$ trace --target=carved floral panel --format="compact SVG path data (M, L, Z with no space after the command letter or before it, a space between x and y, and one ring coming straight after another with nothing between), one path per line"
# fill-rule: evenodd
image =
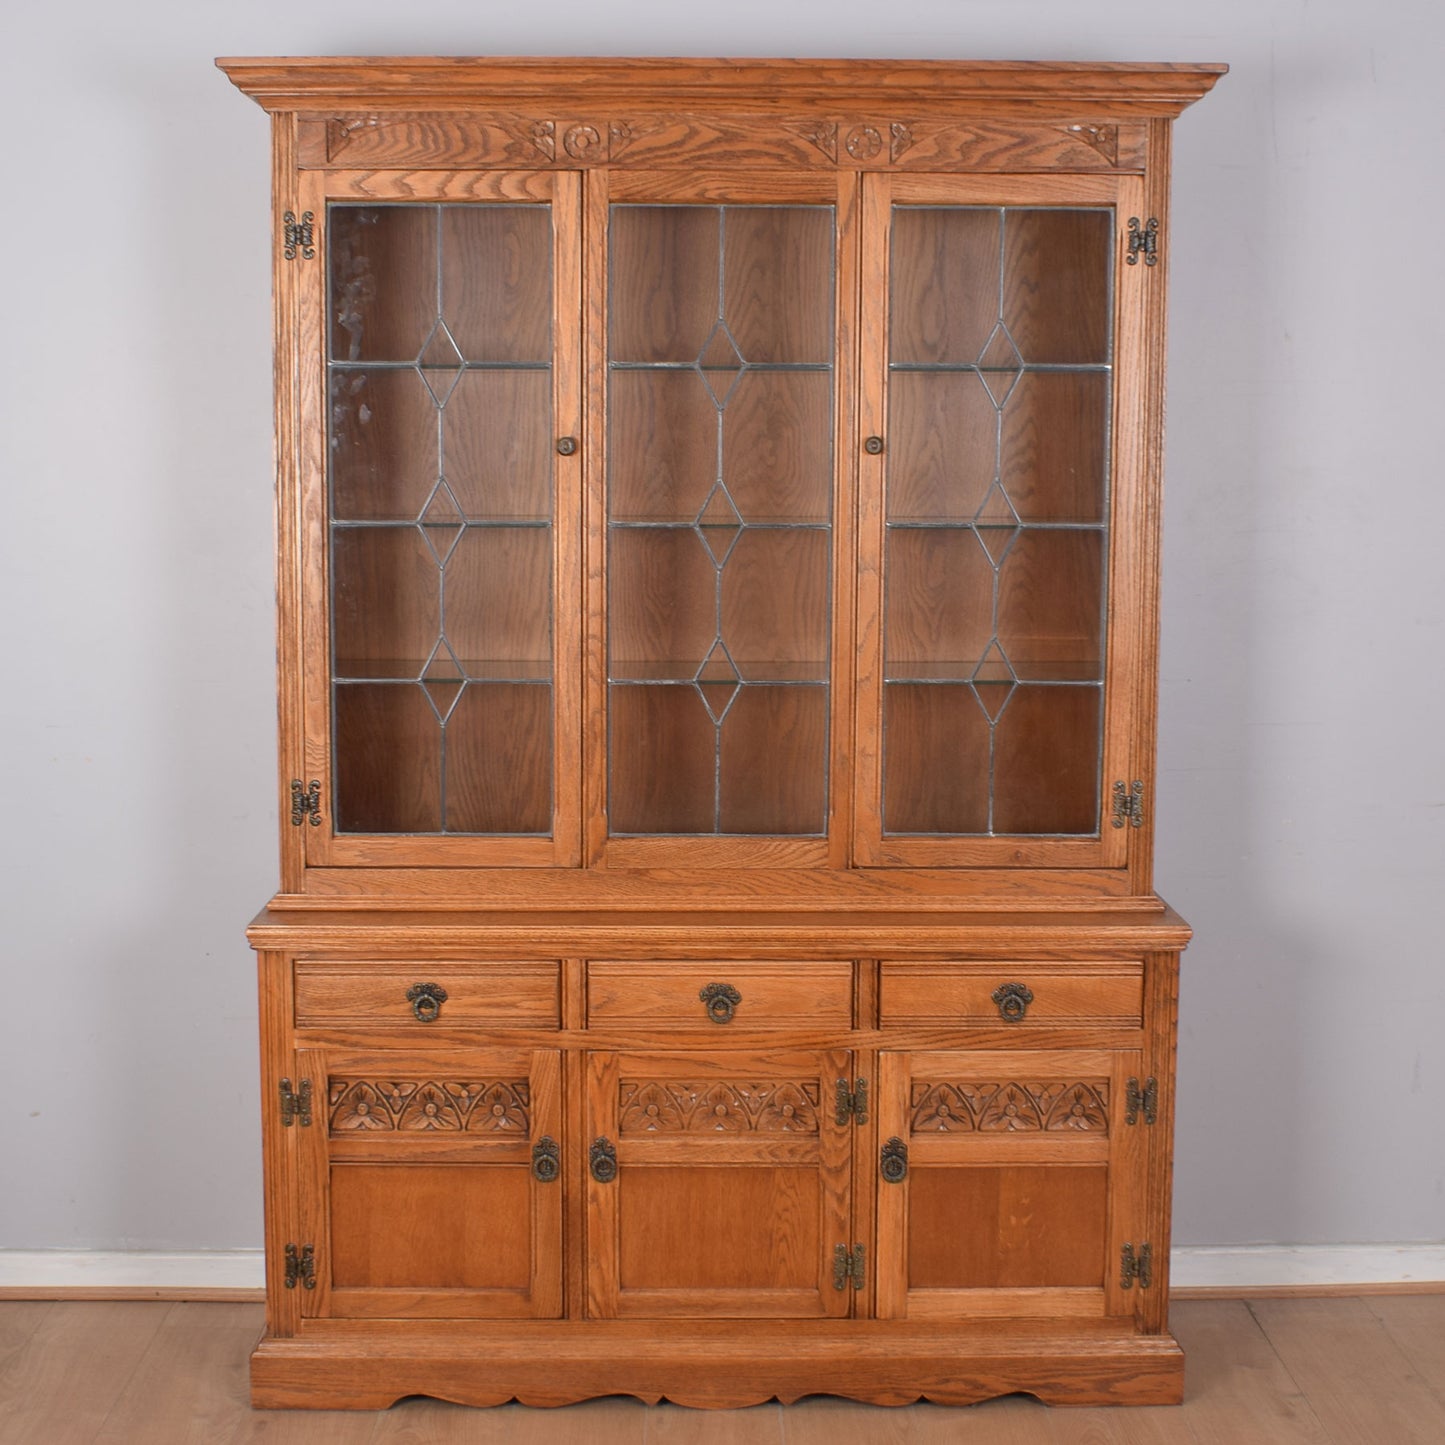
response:
M498 1133L526 1137L530 1131L529 1111L530 1093L528 1081L363 1081L332 1078L329 1084L329 1121L332 1134L381 1131Z
M623 1081L619 1095L619 1127L622 1134L642 1132L777 1132L817 1134L819 1094L817 1083L784 1081L696 1083L673 1081Z
M1086 1082L949 1082L917 1081L912 1085L910 1132L1008 1132L1041 1131L1108 1133L1108 1082L1103 1080Z

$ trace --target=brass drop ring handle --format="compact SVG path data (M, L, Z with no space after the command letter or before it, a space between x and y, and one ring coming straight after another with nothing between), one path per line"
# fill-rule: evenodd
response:
M590 1147L589 1154L590 1173L596 1182L604 1184L609 1183L616 1178L618 1166L615 1148L605 1136L599 1136Z
M543 1136L534 1147L532 1154L532 1173L539 1182L554 1182L560 1175L560 1152L558 1142L550 1136Z
M1032 991L1023 983L1011 982L1002 985L991 994L992 999L998 1007L1001 1016L1006 1022L1014 1023L1024 1020L1028 1006L1035 1000Z
M741 994L734 986L723 982L714 982L706 985L700 990L699 997L705 1006L708 1017L714 1024L726 1024L732 1021L736 1007L741 1001Z
M447 991L438 984L427 982L419 982L406 991L406 999L411 1002L414 1015L418 1021L425 1023L434 1022L439 1015L442 1003L448 998Z
M906 1144L897 1136L892 1136L882 1147L880 1153L880 1172L884 1182L895 1185L901 1183L908 1175L908 1152Z

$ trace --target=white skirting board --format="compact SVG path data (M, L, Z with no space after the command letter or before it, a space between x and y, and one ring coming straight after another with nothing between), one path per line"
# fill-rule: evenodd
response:
M1262 1246L1176 1249L1172 1256L1172 1283L1175 1287L1247 1291L1256 1288L1337 1288L1445 1281L1445 1245L1441 1244ZM262 1253L258 1250L195 1252L89 1252L58 1250L23 1251L0 1250L0 1294L28 1290L156 1290L168 1292L260 1289L264 1283Z

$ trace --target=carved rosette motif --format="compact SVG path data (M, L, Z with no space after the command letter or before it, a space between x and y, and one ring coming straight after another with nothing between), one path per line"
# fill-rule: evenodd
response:
M920 1081L913 1084L911 1099L911 1132L1022 1132L1027 1131L1108 1133L1108 1082L934 1082Z
M789 130L812 144L835 163L839 161L840 151L853 160L864 164L878 161L887 147L887 161L894 164L915 143L911 126L901 121L872 123L862 122L850 125L831 121L818 121L789 126Z
M1090 147L1103 156L1111 165L1118 166L1118 128L1114 125L1099 125L1084 123L1078 123L1066 126L1064 133Z
M590 163L615 159L630 145L636 134L632 123L620 120L602 121L561 122L551 119L540 119L529 124L532 144L548 161L567 160Z
M818 1134L818 1085L805 1082L725 1082L697 1083L669 1081L623 1081L619 1095L619 1127L622 1132L780 1132Z
M329 1088L329 1121L332 1134L373 1131L501 1133L526 1137L530 1132L529 1110L530 1090L527 1080L462 1082L446 1081L413 1081L391 1082L332 1079Z

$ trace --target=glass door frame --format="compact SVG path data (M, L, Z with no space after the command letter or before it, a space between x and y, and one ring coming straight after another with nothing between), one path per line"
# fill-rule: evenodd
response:
M587 293L587 621L585 859L590 867L640 869L723 868L846 868L852 820L852 667L854 648L856 446L856 326L859 253L857 225L859 186L857 173L828 171L809 174L599 169L586 175ZM828 205L834 207L834 387L832 516L826 833L822 836L690 834L608 836L608 691L607 550L609 513L606 438L608 367L608 245L610 209L613 204L696 205Z
M861 225L863 293L860 321L860 372L858 554L858 627L854 866L865 868L914 867L1122 868L1127 862L1130 830L1109 826L1112 781L1142 776L1133 738L1141 705L1136 685L1147 624L1137 575L1145 557L1150 513L1152 450L1145 439L1148 396L1144 358L1149 299L1140 277L1148 268L1126 265L1126 216L1143 214L1144 185L1142 177L883 175L864 176ZM1102 741L1098 836L964 835L886 834L883 830L883 794L886 507L884 489L887 466L890 239L893 205L1114 208L1113 364L1108 481ZM867 453L861 437L884 437L882 452Z
M582 301L581 176L579 172L448 172L308 171L299 176L298 206L313 215L315 259L306 259L295 295L296 394L295 399L297 577L288 581L302 601L300 612L302 774L320 782L320 824L309 818L300 828L306 867L576 867L580 859L581 624L577 600L582 584L581 496L584 446L567 455L554 451L551 572L553 733L551 834L547 835L348 833L335 830L327 451L327 203L546 203L552 213L552 412L555 437L583 438L581 305ZM283 755L296 756L286 745L286 695L283 690Z

